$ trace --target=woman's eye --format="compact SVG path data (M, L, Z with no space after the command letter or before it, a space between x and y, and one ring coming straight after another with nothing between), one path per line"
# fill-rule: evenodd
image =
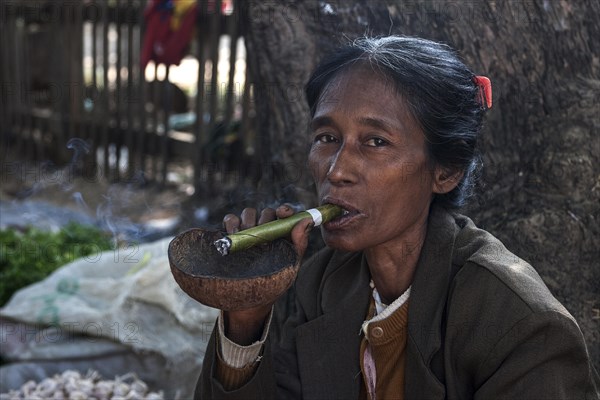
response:
M378 147L385 146L389 143L385 140L380 138L375 137L377 138L372 138L367 141L366 144L369 146Z
M320 135L316 135L314 142L328 143L332 143L336 141L336 139L333 135L327 134L318 134Z

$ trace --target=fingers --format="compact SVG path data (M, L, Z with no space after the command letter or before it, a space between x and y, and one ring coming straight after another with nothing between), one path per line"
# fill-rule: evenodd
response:
M286 204L283 204L276 209L276 214L277 218L285 218L295 214L295 213L294 209L290 206Z
M296 224L292 230L290 235L296 251L300 259L302 258L307 248L309 239L309 234L314 225L312 218L305 218ZM288 204L283 204L277 208L276 213L277 218L285 218L295 214L296 211Z
M307 248L309 240L309 234L312 229L314 225L312 218L304 218L293 227L291 234L291 238L295 248L296 252L301 260Z
M255 226L257 221L257 210L253 208L244 208L240 216L241 220L240 229L242 230L250 228Z
M239 217L234 214L227 214L223 220L223 225L227 233L235 233L239 231L253 227L257 224L257 210L253 208L245 208L242 212ZM258 220L259 225L276 219L276 213L274 209L270 208L264 208L262 211Z
M237 216L233 214L228 214L224 217L223 222L223 224L225 229L228 234L237 233L240 229L240 218Z
M258 225L265 224L263 223L269 222L276 219L276 212L274 209L270 208L266 208L262 210L262 211L258 221Z
M276 219L286 218L294 215L296 211L289 204L283 204L276 209L268 208L263 209L258 217L258 223L257 220L257 210L253 208L244 208L239 217L234 214L227 214L223 220L223 225L228 233L235 233L241 230L243 230L272 221Z

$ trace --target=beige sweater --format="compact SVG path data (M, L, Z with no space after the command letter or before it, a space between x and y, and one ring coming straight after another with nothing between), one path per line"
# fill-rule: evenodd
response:
M368 347L375 365L376 376L375 385L376 399L382 400L399 399L404 399L405 354L408 318L408 300L388 317L382 320L369 323L367 329L367 334L363 336L360 349L361 371L363 375L363 384L360 391L360 399L373 399L369 394L369 375L365 369L365 353ZM370 304L368 319L372 318L375 314L375 305L373 299Z

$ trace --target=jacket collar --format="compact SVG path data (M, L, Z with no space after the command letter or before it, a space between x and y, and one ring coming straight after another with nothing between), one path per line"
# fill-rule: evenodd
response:
M441 347L442 343L442 321L450 283L452 276L452 263L455 240L459 230L454 218L451 214L439 207L433 206L430 212L426 237L416 269L411 291L411 297L408 314L409 318L408 325L407 357L406 361L410 368L406 368L406 381L405 391L407 399L415 398L444 398L445 390L438 370L438 377L433 371L432 360ZM424 390L428 391L426 396Z
M298 327L297 334L297 341L298 359L303 389L303 399L314 398L358 398L362 376L360 372L359 351L361 338L359 330L367 311L371 291L368 284L370 277L364 258L359 252L352 255L345 254L341 259L338 252L331 260L321 285L319 302L322 314L318 317Z

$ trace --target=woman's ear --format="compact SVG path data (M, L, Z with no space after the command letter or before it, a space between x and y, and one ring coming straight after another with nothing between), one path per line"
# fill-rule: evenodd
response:
M451 191L458 185L462 178L464 174L464 170L457 170L448 168L436 167L434 173L433 192L437 194L443 194L447 193Z

